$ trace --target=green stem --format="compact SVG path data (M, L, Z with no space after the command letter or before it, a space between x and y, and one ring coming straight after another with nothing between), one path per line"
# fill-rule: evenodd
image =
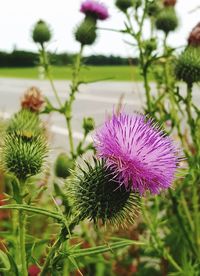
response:
M21 264L21 275L23 276L27 276L28 274L27 270L26 251L26 239L25 241L26 232L25 228L26 224L26 216L23 210L19 210L18 212L19 228L19 248L20 252L19 252ZM20 189L19 200L18 204L20 205L24 203L24 198L23 200L24 194L25 181L21 181L20 184Z
M19 236L20 252L20 256L22 268L21 273L22 276L26 276L28 275L27 270L26 254L25 241L25 230L26 220L26 216L22 210L20 210L18 216L19 214Z
M84 46L82 45L81 44L80 50L77 56L75 65L73 73L73 77L71 86L71 90L68 102L67 101L67 105L65 115L67 125L69 141L70 149L71 154L74 159L76 158L74 147L74 144L72 132L72 127L71 123L72 117L72 106L75 99L75 95L78 90L79 82L79 76L81 64L81 60Z
M75 218L71 223L68 228L64 227L61 231L61 232L58 238L53 245L50 250L48 254L42 269L40 275L41 276L46 276L48 271L49 271L50 264L53 259L55 255L58 251L60 247L64 242L68 240L71 233L75 227L80 221L81 220L78 216L78 218Z
M54 93L56 99L58 103L60 108L62 108L62 103L58 95L58 93L56 87L55 87L53 79L50 71L49 64L46 51L44 45L45 44L41 44L41 52L42 60L42 64L45 70L46 75L50 82L50 84Z
M176 215L178 223L179 223L181 231L183 232L183 234L185 237L191 250L191 251L194 255L195 257L197 254L196 249L193 244L193 241L191 239L185 226L185 224L181 215L179 211L178 206L179 205L177 200L175 196L173 195L171 190L169 190L170 197L172 201L173 209L175 215Z
M182 272L182 268L181 268L170 254L164 247L161 240L160 239L155 228L152 223L151 220L147 214L146 211L144 204L142 206L143 216L144 214L144 219L146 220L146 224L148 225L151 232L151 234L154 240L153 245L154 249L160 253L162 253L162 257L164 257L177 271Z
M144 12L141 20L138 24L139 26L139 30L137 34L134 31L131 19L127 11L126 15L129 25L130 30L131 28L131 34L137 42L138 44L139 53L140 57L140 66L142 71L142 75L144 80L144 85L146 97L147 109L147 113L151 113L152 109L151 100L151 90L148 79L148 68L147 63L145 60L145 56L143 52L142 42L141 38L142 34L144 19L145 19L147 2L146 0L145 5Z

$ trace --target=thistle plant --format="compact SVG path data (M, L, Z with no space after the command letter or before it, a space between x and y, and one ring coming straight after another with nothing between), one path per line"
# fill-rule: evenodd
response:
M20 272L22 276L28 275L27 270L26 248L25 243L26 245L26 214L20 209L20 205L25 203L26 191L26 183L29 178L36 175L41 172L43 164L47 154L47 144L42 125L38 115L26 109L22 109L11 118L6 131L1 151L2 157L2 164L6 172L14 177L12 181L13 189L13 198L19 206L18 223L19 239L18 243L20 258Z

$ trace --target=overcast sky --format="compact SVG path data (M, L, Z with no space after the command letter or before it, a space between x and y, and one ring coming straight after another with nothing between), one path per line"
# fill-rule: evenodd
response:
M49 23L53 31L53 38L49 46L50 50L73 52L77 50L79 45L74 41L73 32L74 28L81 20L84 16L79 12L81 0L1 0L0 19L0 50L12 50L14 45L16 45L18 49L31 50L37 51L36 45L32 42L30 34L34 24L38 19L42 19ZM200 6L200 0L178 0L178 3L176 7L180 21L180 26L176 33L170 36L169 41L173 46L185 45L188 34L195 24L197 24L200 20L200 8L192 13L189 12L199 6ZM87 47L85 54L110 54L127 56L133 54L133 53L129 46L125 44L121 34L105 31L100 31L97 42L91 47ZM104 22L100 22L99 27L123 28L123 16L114 6L114 0L102 0L109 9L110 19Z

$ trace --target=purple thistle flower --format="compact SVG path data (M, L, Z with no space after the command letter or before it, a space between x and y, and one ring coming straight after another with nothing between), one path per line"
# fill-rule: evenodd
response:
M137 191L142 195L148 190L153 194L158 194L161 190L169 188L174 180L179 161L178 152L174 146L170 138L163 133L153 122L151 119L147 119L144 115L136 114L130 115L125 113L121 113L118 115L113 115L111 119L107 120L101 128L97 130L94 139L98 156L106 160L108 166L116 170L120 184L131 190Z
M88 15L94 16L96 19L103 20L107 19L109 16L107 8L102 4L98 2L90 0L86 0L86 1L82 3L80 11L85 14Z

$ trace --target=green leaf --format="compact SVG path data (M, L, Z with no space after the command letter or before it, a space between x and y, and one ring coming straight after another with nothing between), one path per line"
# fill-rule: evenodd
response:
M0 251L0 271L10 271L11 267L9 259L7 255L1 250Z
M23 210L25 211L34 213L39 214L56 219L62 221L63 219L61 215L59 213L50 211L45 209L35 207L25 204L9 204L11 205L6 205L0 206L0 209L12 209Z
M124 240L126 239L112 243L111 243L107 245L98 246L84 249L77 249L73 251L72 251L70 255L74 257L87 256L98 254L101 254L110 251L128 246L135 245L144 245L144 243L136 241L130 240Z

